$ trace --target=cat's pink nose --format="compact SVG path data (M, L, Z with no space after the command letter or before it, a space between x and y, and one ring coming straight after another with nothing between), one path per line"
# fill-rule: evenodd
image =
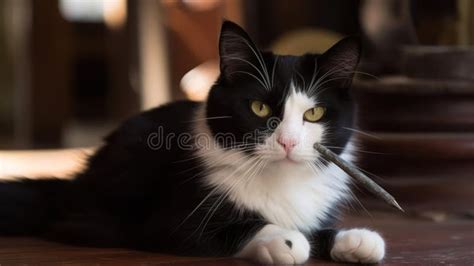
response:
M279 137L277 140L278 143L285 149L286 153L288 153L298 144L296 140L297 139L291 138Z

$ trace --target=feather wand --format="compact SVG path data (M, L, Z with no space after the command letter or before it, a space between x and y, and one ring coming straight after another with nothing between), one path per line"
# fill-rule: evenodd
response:
M369 191L376 196L382 199L391 206L403 212L404 211L392 195L391 195L385 190L371 179L359 170L352 164L344 160L334 153L319 143L315 143L314 147L321 155L325 159L335 164L350 176L357 180L360 183Z

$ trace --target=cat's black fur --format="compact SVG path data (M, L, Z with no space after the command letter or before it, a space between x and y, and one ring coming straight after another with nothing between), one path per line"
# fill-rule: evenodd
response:
M235 254L255 233L267 223L259 214L244 210L238 210L229 202L225 200L204 229L200 224L219 195L212 197L192 214L188 216L208 194L210 189L202 186L201 180L206 173L202 163L193 150L182 150L174 141L169 149L150 147L150 138L161 125L166 133L192 133L194 114L204 103L182 101L165 105L142 113L129 119L105 139L105 144L90 158L86 169L71 180L48 179L42 180L24 180L0 183L0 235L34 235L57 241L89 246L125 247L187 255L206 255L223 256ZM270 93L266 91L250 76L237 71L243 69L250 73L259 74L252 69L226 57L230 54L239 56L256 64L255 58L241 42L235 41L235 36L240 36L256 49L247 34L238 26L230 22L224 22L220 44L221 60L221 75L212 89L207 104L207 117L232 116L228 119L211 119L207 121L212 133L233 133L239 142L243 134L258 129L265 129L266 121L250 114L248 102L253 99L263 99L272 106L273 116L281 117L284 100L288 92L290 80L308 83L316 70L319 78L344 60L347 67L348 72L330 82L331 88L320 94L321 101L328 109L324 122L329 124L331 135L328 145L344 147L349 139L349 131L340 129L352 123L352 105L347 91L359 54L359 43L352 39L346 39L321 56L309 54L300 57L292 56L276 56L268 52L263 53L265 64L271 70L277 60L273 87ZM327 257L335 230L321 230L308 237L314 244L313 251L316 255ZM329 219L324 225L332 224Z

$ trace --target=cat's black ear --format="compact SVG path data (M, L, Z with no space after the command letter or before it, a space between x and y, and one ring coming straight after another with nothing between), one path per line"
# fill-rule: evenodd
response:
M347 88L350 86L361 55L361 40L357 37L346 37L338 42L323 54L317 58L319 72L318 76L334 86L341 88Z
M219 42L220 69L221 73L224 77L229 78L236 74L246 72L254 74L256 67L260 68L260 64L259 60L264 60L257 56L261 56L259 51L254 43L244 29L238 25L230 21L224 21L222 25Z

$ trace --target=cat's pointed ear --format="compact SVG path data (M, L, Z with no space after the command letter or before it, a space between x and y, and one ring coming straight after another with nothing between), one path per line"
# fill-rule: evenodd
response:
M222 75L227 78L237 73L248 72L252 73L256 70L252 69L252 65L257 66L259 63L257 57L259 54L257 47L242 27L232 22L227 20L223 22L220 35L219 44L220 70Z
M322 83L325 80L333 86L343 88L347 88L350 86L361 55L361 40L357 37L346 37L338 42L323 54L317 58L319 72L318 76L322 79Z

